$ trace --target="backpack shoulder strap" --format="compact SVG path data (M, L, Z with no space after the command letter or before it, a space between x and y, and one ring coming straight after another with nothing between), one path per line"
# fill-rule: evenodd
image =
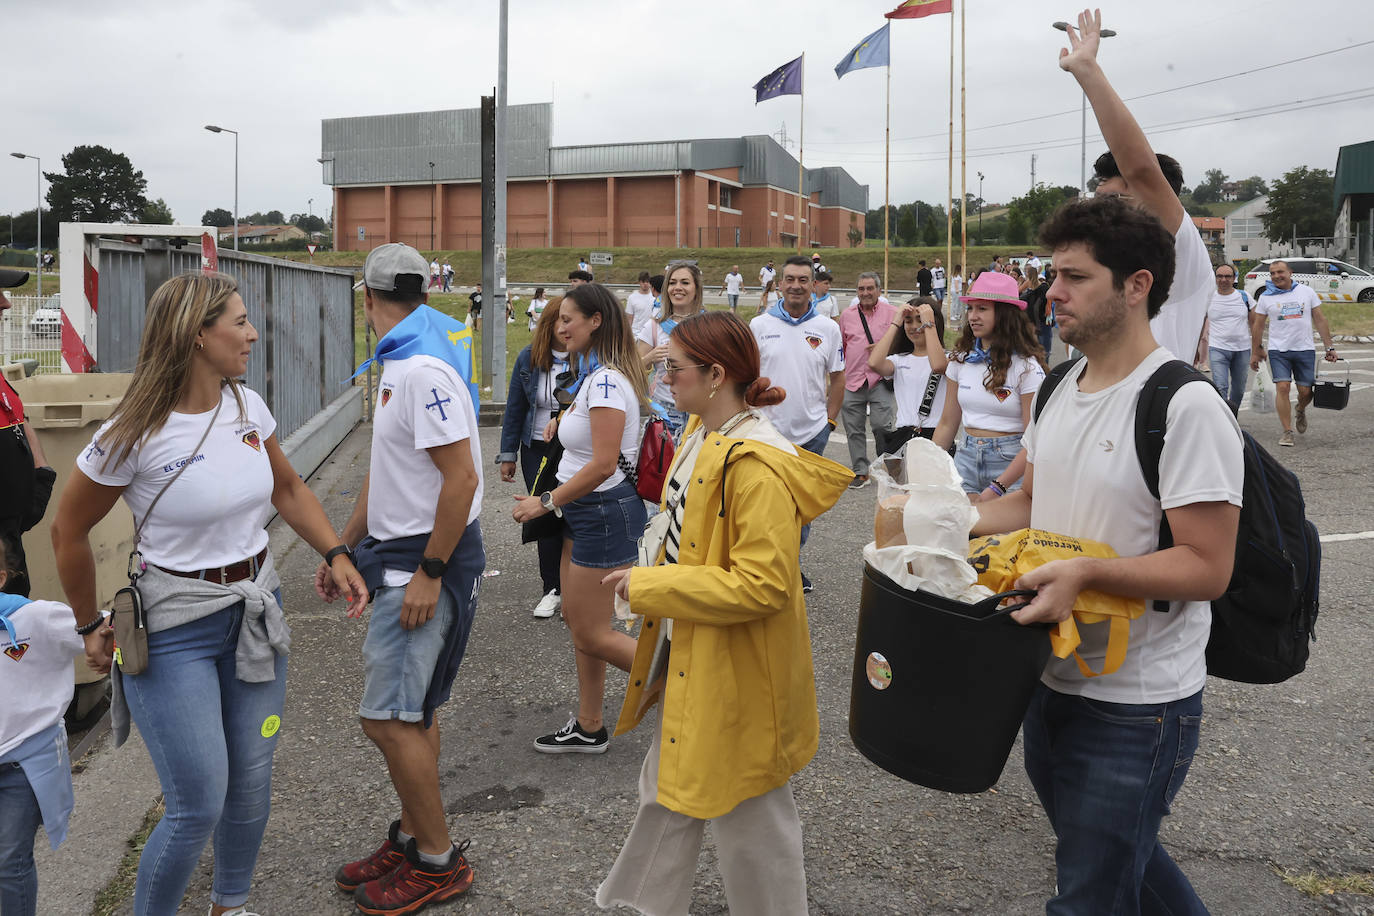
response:
M1056 365L1049 372L1038 390L1033 406L1032 417L1037 421L1050 397L1069 371L1083 357L1079 356Z
M1168 408L1173 397L1182 386L1195 381L1211 381L1204 375L1182 360L1170 360L1154 371L1142 387L1137 402L1134 439L1137 458L1148 490L1155 499L1159 499L1159 487L1160 463L1165 440ZM1167 517L1162 512L1161 517L1157 550L1164 550L1174 545ZM1157 599L1153 604L1154 611L1168 612L1170 602Z
M1248 308L1250 305L1250 300L1246 292L1243 289L1239 290L1242 297L1243 302Z

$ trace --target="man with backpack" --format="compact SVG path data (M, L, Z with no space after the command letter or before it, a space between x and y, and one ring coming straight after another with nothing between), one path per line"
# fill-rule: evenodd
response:
M1202 333L1202 338L1213 382L1232 410L1233 415L1237 415L1247 384L1247 366L1251 355L1250 324L1253 305L1245 291L1235 287L1236 271L1232 265L1224 262L1215 268L1216 291L1212 295Z
M1055 302L1061 337L1085 356L1062 372L1058 387L1041 397L1022 440L1029 456L1022 490L980 505L975 535L1034 528L1109 544L1117 558L1077 557L1045 564L1020 578L1015 587L1037 590L1028 606L1012 615L1022 625L1067 620L1080 593L1091 590L1148 600L1146 612L1130 622L1126 656L1115 671L1096 677L1081 671L1075 659L1050 659L1023 723L1026 770L1056 834L1057 889L1049 913L1139 912L1142 900L1152 900L1159 912L1205 914L1206 908L1158 840L1159 827L1182 784L1198 744L1212 599L1222 596L1232 575L1244 476L1241 430L1224 402L1210 385L1179 384L1168 401L1153 489L1135 447L1139 403L1163 370L1181 368L1151 332L1150 321L1166 301L1174 273L1174 238L1154 216L1117 196L1068 203L1041 230L1058 271L1048 297ZM1093 672L1104 669L1109 624L1080 626L1079 655ZM1171 546L1161 548L1161 525L1167 523Z

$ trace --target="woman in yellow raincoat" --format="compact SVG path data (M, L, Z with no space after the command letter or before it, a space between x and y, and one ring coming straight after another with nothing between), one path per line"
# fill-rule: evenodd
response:
M678 409L693 414L664 490L663 511L649 531L663 538L653 566L614 571L607 578L643 621L616 735L633 728L656 701L662 706L639 782L640 806L626 843L597 896L599 906L627 905L654 916L687 913L705 822L711 819L730 912L758 916L805 913L807 905L801 827L788 780L814 756L818 740L818 714L798 554L800 529L835 504L853 476L847 468L790 445L755 408L779 403L787 395L759 377L759 350L747 325L729 313L711 311L682 321L669 341L667 372Z

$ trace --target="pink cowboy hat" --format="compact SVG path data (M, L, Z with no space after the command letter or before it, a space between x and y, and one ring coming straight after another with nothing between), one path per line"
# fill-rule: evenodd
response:
M996 302L1004 302L1015 305L1024 311L1028 304L1018 296L1018 283L1012 276L994 271L984 271L974 281L969 290L969 294L960 296L960 300L966 303L976 300Z

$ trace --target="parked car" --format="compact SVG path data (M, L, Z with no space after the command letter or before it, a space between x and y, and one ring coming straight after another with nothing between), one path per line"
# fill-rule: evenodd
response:
M60 293L54 295L45 302L42 307L35 309L30 319L29 326L30 333L37 337L61 337L62 315L60 301Z
M1269 265L1277 260L1287 263L1295 281L1310 286L1323 302L1351 302L1374 303L1374 274L1342 261L1328 258L1291 257L1263 260L1245 275L1243 287L1252 300L1269 280Z

